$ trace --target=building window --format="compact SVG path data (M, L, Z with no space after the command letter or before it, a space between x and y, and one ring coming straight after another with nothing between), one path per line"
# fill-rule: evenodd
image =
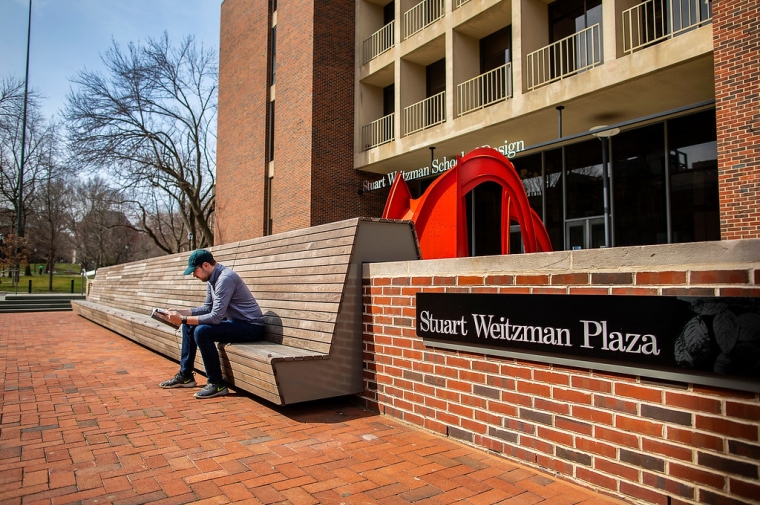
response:
M670 202L672 229L672 242L686 242L720 240L719 194L716 131L716 119L714 111L706 111L695 115L667 121L670 186Z
M666 196L665 187L664 124L661 123L623 132L612 138L612 167L615 235L613 243L617 246L628 246L667 243Z
M395 17L395 8L394 1L392 1L385 5L383 9L384 22L383 24L384 26L394 21Z
M531 207L544 222L546 222L543 204L544 184L542 164L543 155L540 153L539 153L522 158L518 173L520 177ZM510 223L510 254L515 254L524 252L524 245L518 223L514 221Z
M609 164L611 204L611 234L614 246L628 246L714 240L720 240L719 206L715 110L709 110L625 131L611 138ZM602 169L602 147L598 139L589 139L581 142L515 159L513 163L523 182L532 208L542 216L554 250L601 247L605 244L604 225ZM543 173L542 187L535 179Z
M275 85L276 75L276 32L277 26L271 28L271 54L270 63L271 67L270 82L270 86Z
M566 199L566 219L586 218L596 216L603 216L603 188L602 151L600 142L596 139L586 141L565 147Z
M544 203L545 207L544 222L554 250L564 250L564 204L563 149L559 148L544 152L543 154L544 168Z
M446 68L446 63L445 58L437 61L431 64L426 67L426 97L429 98L442 92L445 90L446 82L446 76L445 72Z
M275 101L271 101L269 108L269 114L268 123L269 127L268 134L268 149L269 161L274 161L275 151L274 135L275 127Z
M601 24L602 20L602 9L601 0L559 0L549 4L549 21L550 25L549 30L550 38L552 43L579 32L596 24Z
M396 85L392 84L383 88L383 115L384 117L394 113L395 111L395 86Z
M511 61L510 46L511 48L511 26L507 26L490 35L487 36L480 40L480 72L482 74L495 69Z

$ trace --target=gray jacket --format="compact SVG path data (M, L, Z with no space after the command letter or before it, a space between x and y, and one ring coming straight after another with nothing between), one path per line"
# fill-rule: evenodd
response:
M257 302L246 285L237 273L217 263L207 285L206 300L202 306L191 309L192 315L199 316L199 324L219 324L224 318L239 321L244 321L254 324L263 324L263 314Z

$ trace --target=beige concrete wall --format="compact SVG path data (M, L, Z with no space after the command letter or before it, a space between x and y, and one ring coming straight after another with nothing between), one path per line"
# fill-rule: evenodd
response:
M452 96L455 112L457 109L457 105L456 90L458 85L475 77L480 74L480 59L479 40L453 30L452 40L453 44L452 52L453 57L449 63L452 69L452 85L447 88L453 90ZM448 117L455 117L455 113Z
M540 0L520 0L520 18L515 20L515 25L520 25L521 33L520 39L521 43L521 51L519 55L523 61L523 67L528 54L545 46L549 43L548 22L548 7L546 3ZM523 74L527 71L523 68Z
M426 67L403 59L400 61L400 82L404 85L396 86L399 91L399 110L397 110L397 114L403 117L403 112L404 108L425 99L426 89ZM403 130L398 130L396 136L403 135Z
M367 151L355 149L354 168L382 174L402 168L410 170L424 166L429 162L429 146L436 145L436 152L452 155L486 144L497 145L507 139L524 141L527 147L556 139L557 105L565 106L563 132L566 136L586 132L595 125L622 122L715 99L712 62L713 39L711 24L701 27L629 55L622 55L622 13L634 0L604 1L603 6L603 49L605 62L597 67L528 92L523 85L526 79L525 58L527 54L548 45L548 2L541 0L473 0L406 40L401 41L402 13L416 4L415 0L397 3L397 46L367 65L357 64L357 81L367 82L393 62L404 60L423 65L445 56L451 72L447 87L448 111L454 110L456 89L461 71L473 62L459 62L462 54L467 55L457 38L461 35L477 40L508 24L512 26L513 70L513 98L461 117L449 114L444 123L409 136L397 135L395 142ZM397 67L395 81L400 102L406 105L413 103L404 89L416 83L404 81L405 71ZM396 110L400 127L403 106Z
M616 33L623 34L623 13L624 11L641 3L639 0L616 0L614 3L614 25ZM624 54L624 47L622 35L615 40L615 57L622 57ZM605 56L608 54L607 49L607 41L605 41ZM605 23L607 22L607 18L605 17ZM627 26L626 31L627 33L628 27ZM605 15L607 14L605 9Z

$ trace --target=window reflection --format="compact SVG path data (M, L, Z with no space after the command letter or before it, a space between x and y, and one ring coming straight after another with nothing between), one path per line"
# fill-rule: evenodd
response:
M720 240L717 150L715 115L714 111L707 111L694 115L668 121L669 161L671 196L671 214L673 242L687 242L713 240Z
M566 185L567 203L566 218L571 219L603 215L603 184L602 161L602 147L599 139L593 139L566 147L566 170L567 176Z
M613 173L614 223L615 234L614 246L625 246L667 243L666 199L664 173L664 124L659 124L623 132L612 138L613 152Z
M544 223L551 241L554 250L564 250L564 226L563 203L563 192L562 169L563 161L562 148L550 150L544 153L545 191L545 208Z
M720 240L720 233L715 110L703 112L624 131L611 138L609 162L612 214L612 232L614 246L626 246L711 240ZM542 217L554 250L604 246L602 146L599 139L593 138L578 143L518 158L513 161L533 210ZM510 236L511 250L517 251L520 231L512 226ZM496 244L478 244L476 236L476 250L492 250ZM492 200L490 211L485 204L475 212L496 212L497 207ZM482 233L499 223L495 222L476 233Z

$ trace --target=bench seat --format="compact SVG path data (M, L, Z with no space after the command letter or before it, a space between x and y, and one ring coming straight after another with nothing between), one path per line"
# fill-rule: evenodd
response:
M264 312L265 328L263 341L244 344L218 344L224 378L233 386L280 405L356 393L363 391L362 354L362 303L361 264L367 262L419 259L418 243L411 222L359 218L210 248L217 261L234 270L243 278ZM201 305L205 296L206 284L182 275L188 252L99 269L89 288L87 300L74 301L71 306L78 314L174 360L180 359L181 332L150 318L152 307L191 307ZM194 368L204 371L199 352Z

